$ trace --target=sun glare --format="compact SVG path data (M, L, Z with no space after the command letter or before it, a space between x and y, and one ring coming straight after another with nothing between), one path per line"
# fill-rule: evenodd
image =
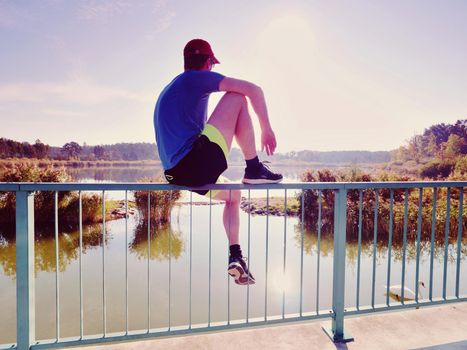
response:
M307 59L311 59L313 52L313 33L309 22L301 16L295 15L286 15L275 19L270 22L259 35L258 40L259 55L264 59L264 62L269 62L275 64L286 64L292 66L296 65L297 61L303 61Z

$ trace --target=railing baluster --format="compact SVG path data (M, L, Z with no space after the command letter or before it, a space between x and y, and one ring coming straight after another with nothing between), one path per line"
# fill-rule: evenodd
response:
M420 251L421 229L422 221L422 217L423 195L423 190L421 187L419 190L419 201L418 214L417 233L416 254L416 266L415 287L415 299L416 303L418 303L419 285L419 269Z
M450 218L450 202L451 188L447 189L446 209L445 236L444 249L443 282L443 299L446 299L446 295L447 273L448 251L449 238Z
M16 327L17 345L17 350L29 350L31 345L35 343L35 273L34 244L34 192L16 191L16 295L17 329Z
M358 230L358 243L357 264L357 280L356 301L356 306L357 310L359 309L360 285L360 278L361 256L361 249L362 227L362 215L363 197L362 190L359 190L359 209Z
M301 197L301 255L300 260L301 264L300 273L300 316L301 318L303 314L303 274L304 246L304 190L302 190Z
M83 337L83 322L84 324L83 317L83 299L82 276L82 256L83 238L82 215L82 194L80 190L79 192L79 279L80 301L80 339L84 338Z
M462 229L463 199L463 187L459 188L460 193L459 196L459 204L458 223L458 227L457 248L457 256L456 277L456 292L455 294L456 298L459 298L459 291L460 275L460 271L461 249L462 233Z
M317 286L316 291L317 289L316 296L316 314L319 314L319 309L320 287L320 256L321 234L321 227L322 205L322 193L319 189L318 194L318 214L317 231L318 235L317 242L317 282L316 284Z
M409 191L407 188L405 191L404 209L403 240L402 262L401 288L401 303L405 305L405 273L406 253L407 237L408 215L408 203Z
M378 215L378 191L379 190L375 189L375 197L374 218L374 232L373 253L373 260L372 281L372 290L371 305L373 309L375 305L375 291L376 265L377 243L377 237Z
M190 264L189 269L189 329L191 329L192 325L192 209L193 205L192 198L192 192L190 190L190 237L189 256L189 260Z
M209 277L208 288L208 327L210 327L211 323L211 244L212 216L212 191L209 191L209 246L208 250L209 262L209 274L208 279Z
M283 244L284 242L283 261L283 281L285 282L283 286L282 305L282 317L284 320L285 316L285 287L287 282L286 279L286 251L287 225L287 189L285 189L284 192L284 239Z
M231 275L227 274L227 321L227 325L230 325L230 276ZM229 264L230 258L230 247L231 227L231 218L229 214L228 221L228 229L227 250L227 264ZM229 204L232 203L232 194L230 189L229 192Z
M386 301L386 305L389 306L389 295L390 295L389 291L391 276L391 256L392 250L393 218L393 210L394 196L394 192L391 188L390 193L390 209L389 226L389 230L388 251L388 261L387 280Z
M248 252L247 263L248 271L251 271L250 250L250 230L251 210L251 200L250 189L248 189L248 240ZM249 303L250 289L250 285L248 282L247 287L247 301L246 318L246 322L249 323Z
M168 281L168 330L170 333L171 329L171 275L172 245L172 236L170 230L168 231L169 239L169 252ZM172 190L169 190L170 195L169 196L170 198L169 203L170 201L171 203L173 194Z
M335 191L334 208L334 226L333 259L333 287L332 298L333 316L331 328L324 328L325 331L334 342L348 342L354 339L348 332L344 332L345 292L345 266L346 244L347 203L347 191L345 187Z
M429 292L429 300L432 301L433 281L433 270L434 260L435 240L436 220L436 216L437 194L437 189L433 187L433 195L432 216L431 238L430 259L430 271Z
M102 193L102 285L103 287L102 292L103 314L103 337L107 336L106 335L106 304L105 281L105 221L105 190L103 190Z
M56 190L54 193L54 205L55 227L55 247L56 269L56 326L56 339L58 343L60 336L60 305L59 282L59 244L58 237L59 233L58 224L58 193Z
M125 190L125 333L127 336L128 332L128 215L129 217L128 208L128 192L129 191Z
M150 330L150 249L151 243L150 239L151 221L151 200L150 191L148 191L148 209L147 207L148 213L148 218L147 245L147 255L148 253L147 260L147 331L149 334Z
M265 263L266 261L265 268L265 301L264 310L265 308L264 320L267 321L267 313L268 295L267 291L268 287L268 242L269 231L268 233L269 225L269 189L267 189L267 204L266 229L266 236Z

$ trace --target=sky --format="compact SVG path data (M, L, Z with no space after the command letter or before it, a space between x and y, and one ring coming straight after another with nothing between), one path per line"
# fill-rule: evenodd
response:
M183 46L192 38L208 39L220 63L213 70L230 77L248 80L260 86L265 93L271 122L278 141L278 152L309 150L392 150L405 143L409 138L435 123L450 123L467 118L467 0L434 1L430 0L358 0L348 1L326 0L244 1L210 0L206 1L166 0L82 0L0 0L0 137L31 142L38 140L58 147L70 141L92 145L122 142L154 142L153 111L159 93L174 77L183 71ZM210 112L222 95L215 93L211 95L209 107ZM257 147L260 136L257 128Z

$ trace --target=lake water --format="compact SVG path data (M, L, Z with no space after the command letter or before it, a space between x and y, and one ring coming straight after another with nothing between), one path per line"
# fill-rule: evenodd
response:
M248 318L274 317L282 314L283 297L285 315L297 314L300 310L300 287L303 274L302 308L304 313L319 310L326 312L331 308L332 288L332 235L323 231L318 256L316 232L305 231L303 237L298 217L262 216L249 215L241 210L241 244L257 283L248 287L235 285L227 274L228 244L222 225L222 205L194 205L180 204L172 210L170 227L152 229L149 240L147 229L141 226L139 214L105 223L105 276L103 280L102 224L84 226L82 265L83 289L84 335L103 333L103 285L105 285L107 332L125 331L126 307L125 257L128 257L128 317L130 330L148 329L148 309L150 328L186 326L190 321L190 293L191 297L191 324L202 324L245 319L248 311ZM60 232L59 245L60 337L79 336L80 329L79 260L79 232ZM52 232L36 240L36 339L55 338L55 240ZM15 343L16 329L15 248L13 235L0 227L0 315L0 343ZM77 181L104 181L127 182L153 176L157 169L131 169L103 170L77 170L73 175ZM370 239L362 242L360 305L371 305L371 294L373 259L373 245ZM346 307L355 306L357 277L357 245L351 239L347 246L346 289ZM385 286L387 277L388 245L381 242L377 247L376 261L375 304L386 303ZM439 298L442 294L444 247L442 242L438 242L435 249L433 295ZM400 284L402 267L400 243L401 237L395 234L391 257L391 284ZM447 295L454 295L455 285L457 245L449 244L448 251ZM407 248L406 285L415 290L415 242L410 240ZM428 242L421 245L420 278L428 287L429 277L430 249ZM461 267L461 295L467 293L466 272L467 241L464 233ZM279 169L289 182L298 181L302 168ZM239 181L244 168L231 168L225 175L232 181ZM252 190L251 197L266 197L266 190ZM107 194L113 199L124 199L124 192L114 192ZM317 271L318 257L320 266L319 290L317 290ZM205 201L204 197L193 194L193 202ZM270 191L270 196L284 196L283 191ZM189 193L184 193L182 201L190 200ZM422 297L428 297L428 289L422 289ZM303 271L300 266L303 246Z

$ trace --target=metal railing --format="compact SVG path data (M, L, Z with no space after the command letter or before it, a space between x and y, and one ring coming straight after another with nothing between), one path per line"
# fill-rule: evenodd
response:
M28 349L41 349L190 333L284 322L327 318L331 318L331 327L326 331L334 342L348 341L353 338L344 331L344 316L393 309L398 309L452 302L467 301L467 296L460 295L461 276L462 244L465 222L463 215L463 192L467 182L456 182L425 182L291 183L264 185L220 184L205 186L200 189L242 190L247 192L248 207L251 203L250 196L252 190L266 190L266 224L264 318L252 318L249 313L250 286L246 286L246 314L243 320L233 322L230 318L230 286L228 282L228 317L222 324L211 322L211 216L212 198L209 199L209 305L207 326L195 327L192 323L191 297L192 293L192 204L190 192L190 291L189 323L184 327L171 327L170 296L171 260L169 247L169 297L168 328L161 331L150 328L150 306L147 312L147 329L139 331L130 331L128 325L128 250L125 251L125 310L126 316L125 329L118 333L109 333L106 329L106 266L108 262L105 253L105 200L102 206L102 322L103 334L91 336L83 335L83 308L82 269L81 265L83 234L83 213L81 193L85 191L100 191L103 199L107 191L125 191L125 215L128 219L128 191L160 191L189 190L189 188L165 184L143 183L121 183L117 184L93 183L0 183L0 191L16 192L16 271L17 343L6 345L7 348ZM299 314L289 315L285 313L285 289L283 289L281 314L271 317L268 313L268 264L269 192L273 190L284 191L284 224L282 268L285 275L287 258L287 191L297 191L300 205L298 218L300 235L300 273ZM55 191L55 238L56 274L55 283L56 322L55 340L36 342L34 255L34 195L35 191ZM58 195L59 191L79 191L79 259L80 333L73 338L62 338L60 334L60 306L58 224ZM429 299L419 300L418 289L415 290L415 300L408 302L404 295L406 279L406 258L408 242L408 232L409 196L418 190L418 208L415 245L415 286L418 282L421 244L424 191L434 191L430 201L432 214L430 248ZM307 221L316 226L317 243L316 278L316 306L314 312L305 312L303 307L304 291L304 233L308 215L305 199L306 193L314 193L315 220ZM333 212L332 228L333 244L332 289L332 310L320 310L320 247L324 226L324 205ZM389 199L389 212L387 246L386 302L382 305L376 304L376 258L379 239L379 217L383 195ZM437 214L438 192L446 188L444 249L443 272L443 290L441 298L433 298L433 276L435 233ZM365 207L368 197L373 211L373 256L371 276L371 305L361 305L361 254L362 236L369 209ZM390 303L391 264L394 229L395 204L403 209L402 276L400 302ZM355 307L346 307L346 238L350 214L358 216L353 222L358 234L356 293ZM456 253L455 295L448 295L446 290L449 239L452 222L452 191L456 191L457 228ZM250 209L248 215L248 258L250 258ZM148 254L147 277L149 282L149 261L150 225L148 221ZM125 229L125 245L128 245L128 226L126 221ZM148 196L148 213L153 204ZM148 281L147 299L149 304L150 289ZM351 202L353 213L348 213Z

